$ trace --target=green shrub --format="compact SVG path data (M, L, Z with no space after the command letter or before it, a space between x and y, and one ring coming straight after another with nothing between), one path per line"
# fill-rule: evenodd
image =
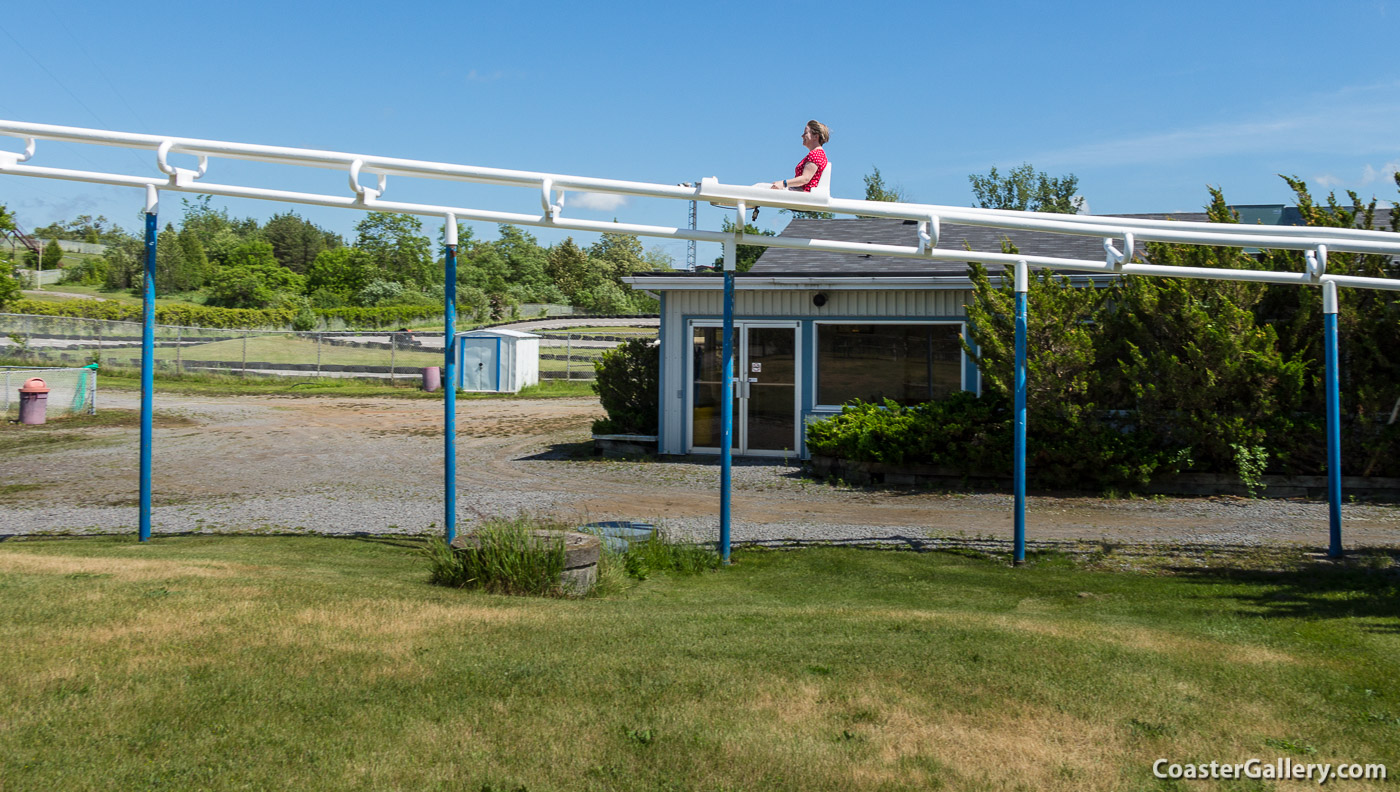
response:
M660 357L659 345L649 339L631 339L604 353L595 363L596 381L593 387L608 417L605 421L595 422L594 433L608 433L656 435L658 427L659 373Z
M1012 409L1008 399L994 392L979 397L970 392L958 392L944 399L905 407L887 399L883 405L854 401L832 418L812 423L807 427L807 447L812 454L856 461L903 465L935 465L963 475L1008 476L1012 462ZM1027 474L1037 486L1056 488L1083 488L1143 485L1154 475L1179 469L1183 456L1151 446L1152 437L1132 426L1120 426L1108 416L1066 412L1047 407L1028 423Z
M109 267L108 262L101 258L87 258L65 268L60 279L60 283L73 283L91 286L100 286L107 282Z

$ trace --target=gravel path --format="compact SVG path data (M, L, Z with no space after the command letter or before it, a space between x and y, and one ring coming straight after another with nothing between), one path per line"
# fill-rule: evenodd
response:
M214 531L310 531L330 533L417 533L442 524L441 403L420 400L247 397L193 397L158 395L154 455L154 530L161 532ZM589 425L603 414L595 399L458 400L458 509L460 524L526 512L579 521L630 519L657 523L682 536L712 541L717 535L719 467L714 460L630 461L589 457ZM741 461L735 466L732 534L735 542L889 541L913 544L1005 544L1011 533L1011 498L1007 495L837 488L803 478L793 461ZM1028 500L1028 533L1032 546L1074 542L1161 543L1231 547L1297 544L1324 548L1327 537L1327 505L1313 501L1192 498L1137 500L1034 496ZM46 532L135 532L137 519L137 432L132 419L126 426L73 432L55 424L40 430L11 427L5 431L65 432L71 441L7 454L0 478L0 536ZM1343 508L1346 545L1400 547L1400 507L1381 504L1348 504ZM136 395L103 393L99 403L102 410L136 410Z

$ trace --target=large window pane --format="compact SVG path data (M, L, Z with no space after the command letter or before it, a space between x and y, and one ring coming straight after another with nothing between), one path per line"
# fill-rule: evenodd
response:
M826 405L838 405L854 399L872 402L888 399L907 405L939 398L961 389L962 371L959 325L940 324L818 324L817 329L817 402Z

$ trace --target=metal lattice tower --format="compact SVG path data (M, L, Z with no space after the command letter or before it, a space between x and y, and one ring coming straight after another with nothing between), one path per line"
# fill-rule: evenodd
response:
M688 241L686 263L688 271L694 271L697 263L696 258L696 241L692 239ZM697 228L697 202L693 200L689 202L689 228L693 230Z

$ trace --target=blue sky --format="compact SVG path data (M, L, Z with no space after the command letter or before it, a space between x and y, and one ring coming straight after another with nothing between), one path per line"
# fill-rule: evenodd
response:
M917 201L970 206L968 175L1028 162L1052 175L1075 174L1091 211L1098 213L1199 210L1214 184L1234 203L1288 203L1291 195L1277 174L1297 174L1315 187L1397 199L1390 175L1400 163L1400 61L1395 48L1400 2L958 3L800 3L308 2L32 2L10 7L0 21L5 90L0 96L0 118L668 183L713 176L736 184L783 178L804 153L798 137L808 117L830 125L835 195L861 197L861 177L874 166ZM0 175L0 200L29 228L82 213L101 214L134 229L142 197L130 190ZM391 180L386 198L538 212L537 196L518 190ZM209 180L344 193L344 175L215 160ZM684 226L685 203L571 196L565 213L590 218ZM154 155L42 143L33 164L154 174ZM349 237L359 216L352 211L303 207L295 211ZM267 218L285 205L233 200L232 213ZM704 206L700 225L718 227L719 210ZM759 224L780 229L786 217L768 211ZM164 217L177 220L178 200L165 200ZM662 246L683 263L684 242ZM717 256L717 247L701 246L701 261ZM534 231L547 244L563 234Z

